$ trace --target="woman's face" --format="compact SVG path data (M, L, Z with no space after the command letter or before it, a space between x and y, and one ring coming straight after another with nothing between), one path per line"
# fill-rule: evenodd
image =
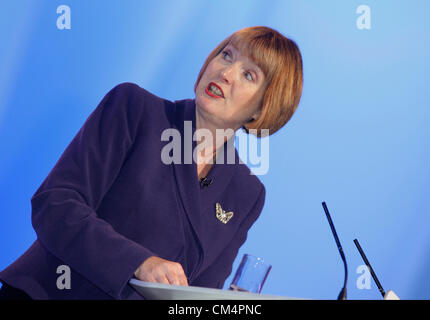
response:
M265 78L263 73L259 67L245 56L230 43L209 63L196 88L196 105L198 114L217 128L221 128L225 129L230 128L236 130L253 118L256 120L260 113L260 108L265 89Z

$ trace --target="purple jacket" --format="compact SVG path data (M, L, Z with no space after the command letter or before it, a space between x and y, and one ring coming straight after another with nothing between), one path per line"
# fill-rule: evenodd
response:
M215 163L208 176L214 183L202 188L198 180L196 163L165 165L161 160L161 150L169 142L160 140L164 129L173 128L184 134L184 120L192 121L192 131L195 132L195 100L189 99L172 102L158 97L132 83L123 83L112 89L91 114L31 199L32 211L32 223L38 237L30 248L12 264L0 273L0 280L24 291L35 299L143 299L128 283L141 263L151 255L181 263L188 278L189 285L218 288L222 288L225 280L231 272L233 262L241 246L245 241L249 229L261 213L265 197L265 187L240 160L235 149L235 164ZM65 265L71 269L70 289L57 288L57 267ZM231 220L224 224L215 215L215 204L219 202L224 210L235 212ZM192 142L193 150L197 142Z

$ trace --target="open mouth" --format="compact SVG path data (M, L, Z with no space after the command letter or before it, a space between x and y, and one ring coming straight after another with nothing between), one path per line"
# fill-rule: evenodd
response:
M224 98L224 95L221 88L213 82L210 82L208 86L206 87L205 92L210 96L216 98Z

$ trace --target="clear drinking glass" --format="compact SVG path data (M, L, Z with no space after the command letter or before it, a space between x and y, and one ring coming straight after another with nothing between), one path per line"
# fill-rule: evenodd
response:
M260 293L270 271L272 267L271 265L265 262L262 258L258 257L248 254L244 254L240 264L237 270L230 286L229 290L240 291L244 291L256 293Z

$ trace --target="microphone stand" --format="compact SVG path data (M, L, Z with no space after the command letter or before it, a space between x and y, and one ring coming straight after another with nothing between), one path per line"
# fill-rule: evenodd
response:
M345 275L343 287L338 296L337 300L346 300L347 296L347 289L346 289L348 273L346 259L341 245L327 207L325 202L321 202L323 207L326 215L332 232L338 248L341 257L344 264ZM357 239L354 239L354 242L359 252L370 272L384 300L401 300L392 290L385 292L368 260Z
M334 226L327 207L325 202L321 202L324 209L326 215L332 232L334 237L341 257L344 264L344 269L345 273L344 284L338 296L337 300L346 300L347 298L347 291L346 287L347 283L348 272L346 259L341 245Z
M354 243L356 246L362 258L371 274L371 275L375 282L384 300L400 300L400 298L393 292L395 291L390 290L386 292L385 291L382 286L371 265L357 239L354 239Z

